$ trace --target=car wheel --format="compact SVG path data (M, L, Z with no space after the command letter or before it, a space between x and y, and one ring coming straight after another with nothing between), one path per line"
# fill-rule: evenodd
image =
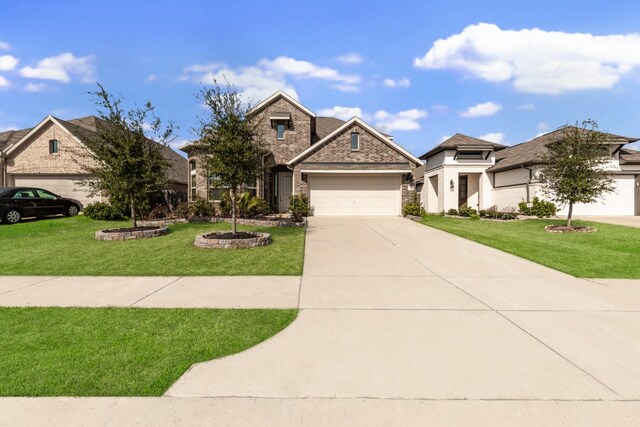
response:
M68 207L65 213L65 216L76 216L79 212L78 206L74 205L72 205Z
M9 224L14 224L18 223L21 219L21 213L18 211L14 209L9 209L11 210L6 211L3 218L4 222L5 222Z

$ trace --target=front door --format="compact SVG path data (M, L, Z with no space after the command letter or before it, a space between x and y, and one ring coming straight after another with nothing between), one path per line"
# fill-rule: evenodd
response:
M289 208L289 197L292 193L292 172L282 172L278 174L278 208L279 212L288 212Z
M463 175L459 176L458 188L459 192L459 199L458 206L463 208L465 204L466 205L468 198L468 176L461 176Z
M636 216L640 216L640 175L636 175L635 178L635 214Z

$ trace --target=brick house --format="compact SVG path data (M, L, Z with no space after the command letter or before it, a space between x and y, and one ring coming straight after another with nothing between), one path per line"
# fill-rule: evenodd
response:
M265 169L264 177L254 184L247 186L246 190L265 198L275 212L286 212L289 207L289 195L294 194L308 194L315 215L400 215L403 203L410 199L415 188L416 169L422 162L393 141L392 137L377 130L357 117L345 121L330 117L318 117L309 109L282 91L278 91L252 109L250 113L260 121L265 142L270 152L264 159ZM199 166L200 159L190 151L192 147L188 144L180 148L189 155L189 200L200 197L214 202L219 200L221 190L213 187Z
M90 116L66 121L49 115L33 128L0 132L0 187L34 187L46 189L61 196L77 200L84 205L102 198L91 194L87 188L79 184L79 181L91 178L86 172L87 155L82 153L87 149L83 141L96 135L99 118ZM163 146L163 153L171 165L168 176L173 191L186 192L187 160L169 148Z

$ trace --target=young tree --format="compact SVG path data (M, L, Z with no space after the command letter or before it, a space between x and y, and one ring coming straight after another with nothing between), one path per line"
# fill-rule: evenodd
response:
M573 207L575 203L593 203L602 195L614 189L610 174L606 169L606 164L612 159L605 143L606 135L598 130L598 126L595 120L588 119L580 123L576 122L575 126L564 126L561 130L561 137L546 145L545 153L542 157L542 171L540 179L544 186L545 193L558 204L568 204L567 227L572 228L572 221Z
M201 163L205 172L217 187L228 189L230 194L232 205L232 233L237 234L237 195L243 184L253 182L261 177L263 172L263 157L266 151L259 127L260 123L257 119L247 117L251 107L242 101L236 89L228 82L225 88L221 88L216 82L212 88L203 88L198 97L203 102L208 111L208 116L200 121L200 126L198 130L199 140L193 144L195 152L203 157Z
M162 153L163 147L168 145L173 134L173 123L163 128L160 119L155 116L153 107L149 101L142 108L136 107L124 112L121 106L122 101L109 94L102 85L98 84L99 90L95 92L90 92L97 107L99 116L97 137L86 140L92 162L84 162L86 170L93 178L82 183L87 186L95 193L100 193L112 197L124 197L129 203L133 228L137 228L137 205L152 192L165 189L167 185L167 170L170 165ZM147 136L147 132L157 140Z

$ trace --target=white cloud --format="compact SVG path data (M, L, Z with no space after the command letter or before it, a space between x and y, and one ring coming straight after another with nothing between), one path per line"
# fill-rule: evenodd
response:
M5 78L6 77L0 76L0 89L7 88L10 86L10 82Z
M364 59L360 54L354 52L339 56L336 59L340 62L344 64L358 64L362 63Z
M8 43L1 40L0 41L0 50L10 50L11 48L12 47Z
M293 58L281 56L273 60L264 59L259 62L259 66L266 69L282 75L290 75L301 78L313 78L337 81L348 84L355 84L360 81L360 77L356 75L346 75L340 74L337 70L325 67L320 67L310 62L306 61L297 60Z
M6 71L13 70L17 64L18 63L18 59L10 55L3 55L1 56L0 57L0 71Z
M363 118L363 111L358 107L354 107L334 106L333 108L323 109L317 112L319 116L334 117L344 120L348 120L355 116Z
M145 82L150 83L156 80L156 76L154 74L150 74L145 80Z
M518 30L503 30L494 24L481 23L467 27L460 33L436 41L424 57L415 59L414 66L433 69L455 69L484 80L494 82L511 82L516 89L524 92L556 94L567 91L590 89L607 89L613 87L622 77L640 64L640 34L595 36L588 33L549 32L537 28Z
M468 108L468 109L460 114L464 117L471 118L494 115L502 109L502 106L493 102L484 102L486 103L481 103Z
M39 83L34 83L30 82L25 85L25 89L26 91L35 93L44 91L47 87L45 84Z
M420 130L420 120L426 118L428 115L427 111L419 109L409 109L411 110L401 111L397 113L389 113L383 110L379 111L374 114L375 126L385 131L395 131L393 130L405 131Z
M351 85L335 84L337 85L332 85L332 87L342 92L359 93L361 88L356 85Z
M453 136L451 135L445 135L440 138L439 143L441 143L447 140Z
M93 63L95 57L91 56L77 57L72 54L67 52L59 55L46 58L38 62L36 67L27 66L20 69L20 74L24 77L29 78L51 80L67 83L71 81L71 76L76 76L84 83L90 83L95 82L95 71Z
M482 139L491 142L502 144L505 138L505 134L500 132L494 132L492 133L488 133L479 137L479 139Z
M544 122L540 122L539 124L538 122L537 129L540 131L545 131L549 128L548 124Z
M407 77L403 77L403 78L396 80L389 78L383 80L383 84L388 87L392 88L399 87L409 87L411 83L409 79Z
M517 107L519 110L528 111L535 111L536 109L536 108L535 104L529 103L525 104L522 104Z
M253 66L234 68L222 63L193 64L184 69L184 75L178 79L182 81L190 81L209 85L215 82L222 83L228 80L232 84L237 87L244 99L253 103L266 98L281 89L297 99L297 93L289 78L300 79L316 79L337 82L332 87L338 90L346 92L357 92L361 89L356 85L360 80L360 76L354 75L344 75L333 69L318 66L310 62L282 56L272 60L263 59Z

